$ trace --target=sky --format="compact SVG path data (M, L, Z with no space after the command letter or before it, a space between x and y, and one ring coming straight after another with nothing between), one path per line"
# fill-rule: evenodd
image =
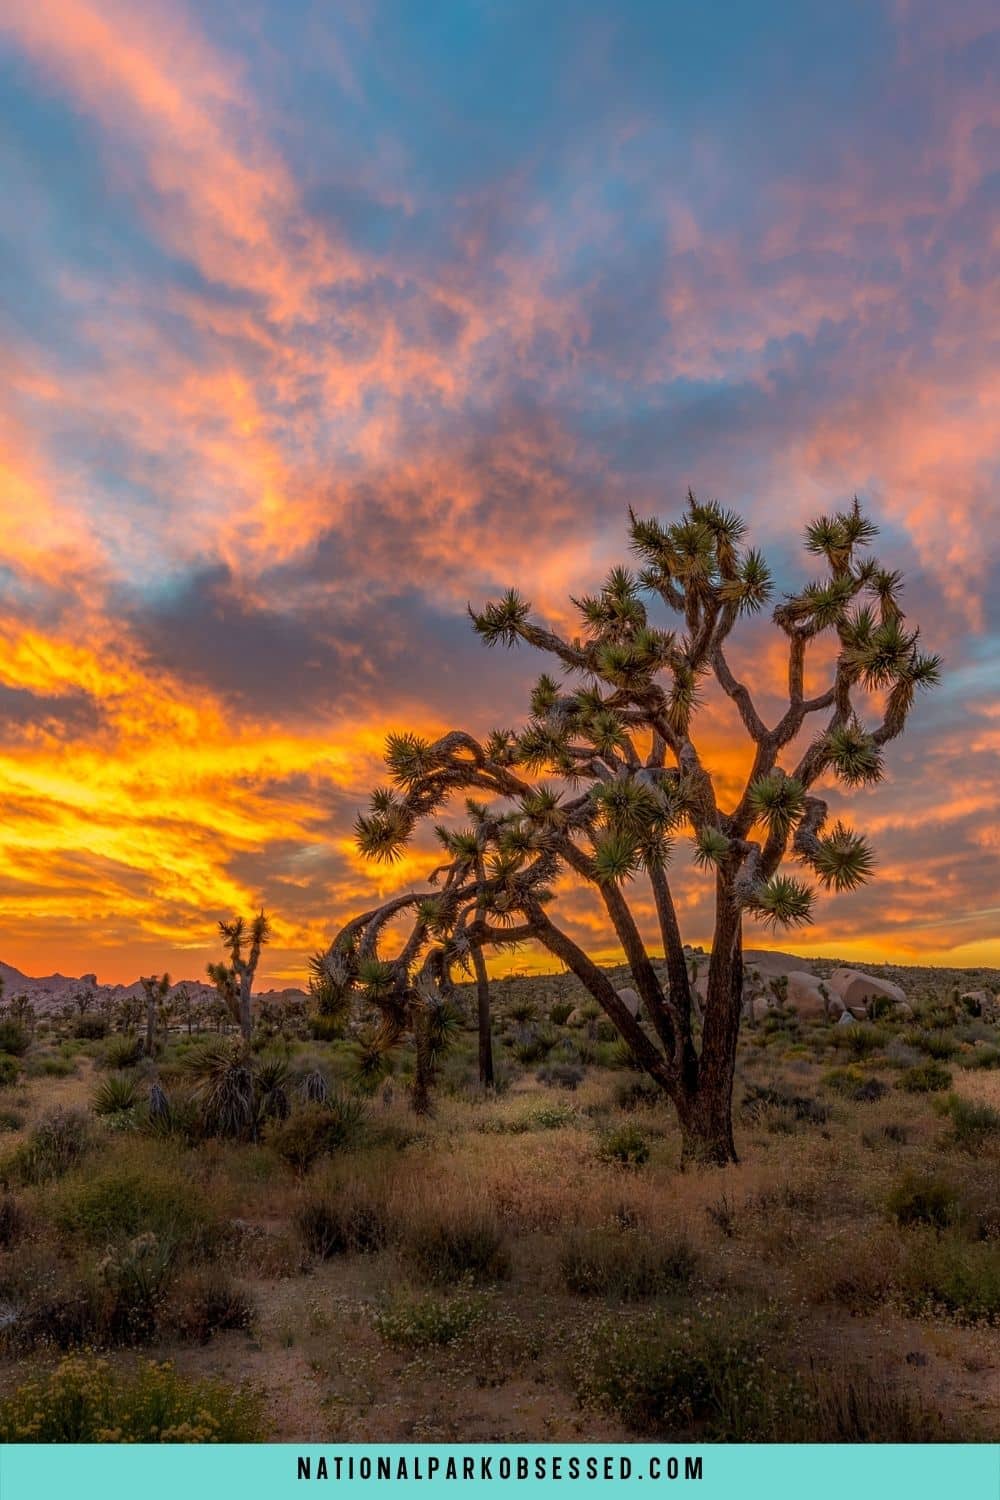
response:
M364 863L350 829L379 773L385 732L518 724L541 662L528 650L488 653L473 635L465 609L516 583L546 621L569 624L568 595L585 592L627 554L627 507L671 520L690 487L742 511L785 588L811 576L799 543L805 521L859 496L879 522L878 557L906 573L905 609L944 664L943 681L890 750L887 782L842 804L877 847L877 885L820 903L814 928L784 942L798 952L903 962L1000 965L1000 411L998 259L1000 35L990 0L679 3L231 0L8 0L0 25L0 958L32 974L97 972L102 981L203 970L218 918L265 904L275 923L263 980L292 984L345 918L421 878L433 860L425 844L394 871ZM777 705L781 649L765 619L733 651L767 703ZM711 933L711 885L680 857L675 878L685 936L703 943ZM704 753L725 786L746 761L737 721L706 707ZM581 892L566 892L566 922L595 953L611 953L607 929ZM499 970L540 965L527 949Z

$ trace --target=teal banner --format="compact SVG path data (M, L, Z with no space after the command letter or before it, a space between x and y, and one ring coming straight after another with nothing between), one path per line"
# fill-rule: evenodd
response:
M949 1500L959 1492L964 1500L996 1500L1000 1493L1000 1447L990 1445L922 1446L727 1446L687 1448L653 1445L610 1447L584 1445L396 1446L59 1446L11 1445L0 1451L0 1500L50 1500L63 1495L78 1500L221 1500L226 1495L248 1500L329 1494L331 1488L350 1496L486 1496L630 1495L636 1500L674 1486L690 1491L692 1500L779 1500L785 1496L808 1500L885 1500L896 1495L907 1500Z

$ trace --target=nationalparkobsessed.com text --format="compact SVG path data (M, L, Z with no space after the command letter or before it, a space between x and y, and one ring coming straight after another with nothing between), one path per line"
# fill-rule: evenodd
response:
M461 1455L442 1457L427 1455L336 1455L315 1457L300 1455L297 1460L297 1478L339 1481L407 1482L417 1480L469 1482L498 1480L502 1482L535 1480L572 1481L625 1481L644 1478L655 1480L702 1480L703 1473L701 1456L647 1455L637 1462L625 1455Z

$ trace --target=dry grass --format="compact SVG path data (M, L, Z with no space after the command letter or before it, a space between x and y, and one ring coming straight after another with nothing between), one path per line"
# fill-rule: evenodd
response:
M710 1305L715 1330L757 1328L774 1382L750 1416L733 1409L732 1422L779 1423L771 1435L801 1441L806 1411L833 1440L1000 1437L1000 1304L1000 1143L987 1132L973 1153L955 1139L954 1123L931 1096L901 1091L891 1025L848 1057L826 1026L802 1025L749 1032L741 1044L736 1127L740 1164L724 1171L680 1172L680 1134L667 1104L626 1112L615 1103L622 1083L634 1077L585 1027L555 1026L567 1049L583 1047L582 1078L574 1091L539 1082L535 1066L518 1067L498 1044L512 1087L487 1099L474 1086L474 1036L463 1034L432 1119L415 1122L398 1082L389 1100L376 1099L358 1140L296 1173L268 1145L207 1140L193 1147L92 1121L100 1147L51 1185L15 1187L4 1205L0 1266L0 1303L12 1310L0 1363L0 1395L59 1357L40 1337L50 1297L69 1279L106 1288L100 1264L120 1213L123 1241L149 1231L170 1244L162 1287L135 1327L144 1352L175 1359L185 1377L260 1384L273 1436L287 1440L614 1440L636 1435L612 1400L580 1405L580 1350L611 1322L634 1316L691 1318ZM0 1157L9 1154L53 1107L86 1108L99 1077L85 1043L69 1076L25 1076L0 1101L25 1122L0 1138ZM891 1207L901 1182L944 1179L958 1209L946 1225L898 1222ZM503 1007L533 993L539 1018L573 992L562 979L498 985L498 1032L504 1033ZM963 1069L957 1052L952 1090L968 1103L1000 1108L1000 1071ZM602 1135L635 1123L649 1147L648 1161L628 1168L598 1157ZM845 1067L887 1086L881 1097L860 1100L822 1080ZM343 1077L347 1045L311 1043L299 1059ZM150 1184L151 1203L124 1214L105 1182ZM656 1396L630 1386L629 1423ZM109 1358L124 1369L136 1356L120 1334ZM818 1387L815 1370L852 1371ZM796 1390L785 1420L775 1393ZM938 1427L926 1415L936 1402L944 1412ZM667 1374L689 1368L679 1353Z

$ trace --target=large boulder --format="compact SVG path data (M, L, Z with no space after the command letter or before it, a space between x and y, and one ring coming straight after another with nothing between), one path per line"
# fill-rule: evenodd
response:
M824 1020L827 1015L827 1004L818 979L813 975L805 971L793 971L787 974L787 989L785 999L786 1006L801 1018Z
M872 1002L887 1001L896 1014L912 1015L912 1009L902 988L888 980L845 967L834 970L826 984L831 993L838 995L846 1008L858 1019L867 1018Z
M640 1006L640 999L636 991L630 987L627 987L617 990L618 998L624 1003L630 1014L634 1017L638 1017Z

